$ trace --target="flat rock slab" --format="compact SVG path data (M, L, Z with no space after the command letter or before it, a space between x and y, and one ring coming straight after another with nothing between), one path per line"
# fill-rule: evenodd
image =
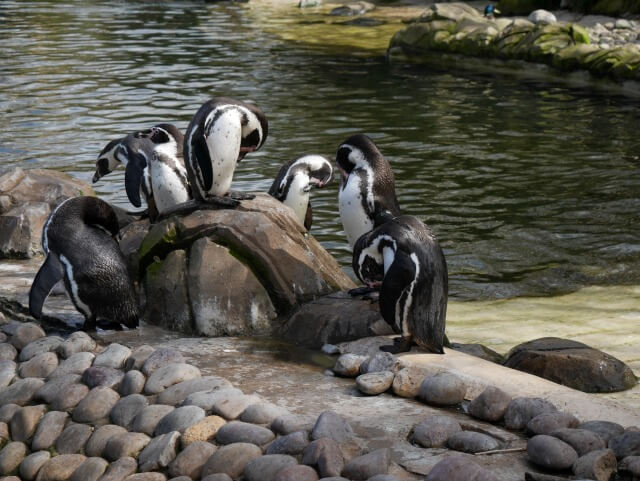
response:
M157 394L169 387L178 383L195 378L201 377L200 370L196 367L186 363L172 363L156 368L147 380L144 390L146 394Z
M260 457L262 454L262 449L254 444L246 443L236 443L220 447L207 461L203 467L201 476L204 478L208 475L222 473L226 474L233 479L237 479L243 472L246 465L253 459Z
M239 421L232 421L222 426L218 431L216 438L216 442L223 445L237 443L251 443L260 446L267 444L275 438L275 434L270 430L266 428L252 424Z
M156 400L156 404L166 404L175 406L180 404L191 394L197 392L213 391L219 389L232 387L231 383L226 379L216 376L207 376L205 377L192 379L180 382L169 387L160 393Z
M181 433L189 427L195 424L205 417L205 411L197 406L182 406L184 407L177 408L165 415L158 423L154 431L155 436L166 434L173 431L177 431Z

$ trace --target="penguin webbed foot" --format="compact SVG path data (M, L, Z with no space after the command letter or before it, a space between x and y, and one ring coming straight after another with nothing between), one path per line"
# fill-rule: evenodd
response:
M240 201L243 200L252 200L256 198L255 194L252 194L243 192L239 192L229 191L227 195L227 197Z
M348 290L348 292L352 297L365 296L372 296L370 297L362 297L368 299L375 299L379 296L379 292L376 288L368 286L363 286ZM372 294L377 293L374 295Z
M379 348L381 351L386 352L393 354L396 354L410 351L412 344L412 337L404 337L400 336L393 339L393 345L384 345Z
M236 208L240 205L240 199L232 197L230 192L227 196L213 196L204 198L201 202L205 205L204 209L207 206L212 206L208 208Z

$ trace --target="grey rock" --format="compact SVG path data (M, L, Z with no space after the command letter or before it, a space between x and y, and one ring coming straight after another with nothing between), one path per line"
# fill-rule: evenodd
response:
M548 434L559 429L568 428L575 428L579 423L578 419L570 413L560 412L553 412L549 413L542 413L531 419L527 424L527 431L531 434Z
M318 475L314 469L308 466L302 465L292 465L294 466L285 467L279 471L273 481L318 481Z
M617 470L617 462L616 457L613 451L609 449L592 451L576 460L573 465L573 470L574 474L577 478L581 478L600 481L609 481Z
M94 354L87 352L78 352L73 354L60 363L56 369L49 375L48 380L61 376L69 374L81 374L90 367L94 358Z
M447 440L447 446L454 450L473 454L481 452L496 450L500 447L500 443L494 438L488 435L482 433L471 431L460 431L450 436Z
M47 336L36 339L24 347L21 351L18 357L19 361L24 362L28 361L38 355L49 352L56 352L58 347L63 340L57 336Z
M316 419L314 416L309 415L289 414L285 414L275 419L271 424L271 430L278 434L284 435L299 431L311 431L315 425Z
M177 350L169 348L159 348L151 353L147 358L140 369L143 374L148 377L159 367L169 364L176 364L185 363L185 360L182 354Z
M133 394L122 398L116 403L110 412L110 419L115 424L130 429L134 419L144 408L148 406L148 401L146 397L139 394Z
M82 382L87 385L91 389L100 386L107 387L116 390L118 390L120 383L124 376L123 371L109 367L97 366L92 366L84 371L81 378Z
M14 414L22 407L16 404L11 403L3 405L0 409L0 422L9 423Z
M120 398L119 394L110 388L99 386L91 390L87 395L73 410L72 417L75 422L84 423L94 423L108 417L110 412Z
M101 366L116 369L120 369L124 367L125 361L131 356L131 350L127 347L117 343L112 343L102 352L96 356L94 361L93 366L99 367Z
M530 420L539 415L545 413L556 412L557 408L549 402L540 398L519 397L512 400L508 405L504 416L505 424L508 429L516 430L525 428Z
M173 431L178 431L181 433L189 427L195 424L199 421L204 418L206 414L204 410L196 406L183 406L173 410L164 416L158 423L154 431L154 435L156 436L169 433Z
M426 477L424 481L460 481L486 479L487 481L492 478L480 478L481 475L487 472L468 457L459 455L447 457L433 466L433 467Z
M107 461L99 457L90 457L85 460L73 473L69 480L70 481L97 481L104 473L109 465Z
M508 405L512 399L510 395L498 388L493 386L488 386L481 394L471 401L468 407L469 414L474 417L485 421L494 422L501 420L505 413Z
M309 444L308 433L305 431L299 431L278 438L269 445L265 451L265 454L280 454L297 455L303 452Z
M124 368L128 371L131 370L140 370L145 362L148 358L155 350L155 348L149 345L143 345L134 349L129 357L125 362Z
M7 404L16 404L20 406L23 406L31 402L37 390L44 385L44 381L37 378L27 378L15 382L7 387L3 388L0 392L0 406Z
M621 19L616 19L614 26L615 29L634 29L633 25L629 20L619 18Z
M220 447L207 461L202 469L202 477L203 479L212 474L225 473L233 479L237 479L243 472L245 467L252 459L260 457L262 453L261 449L256 445L248 443L236 443Z
M421 384L418 397L422 401L426 403L441 406L453 405L458 404L463 401L466 394L467 388L463 381L457 376L451 373L443 372L426 378Z
M640 431L625 431L624 433L611 439L608 444L608 447L613 450L617 458L620 459L630 456L640 456Z
M386 447L355 458L348 462L343 469L342 476L355 481L364 481L373 476L379 474L387 474L390 462L390 450Z
M230 420L236 419L246 408L261 401L259 397L255 395L246 395L242 395L219 400L215 402L212 408L212 412Z
M363 362L360 368L360 373L363 374L386 371L396 372L399 367L399 361L397 357L387 352L379 352L374 355Z
M5 360L14 361L18 355L18 352L14 346L8 343L0 343L0 360Z
M47 405L38 405L36 406L27 406L17 410L11 419L9 425L11 432L12 441L17 441L26 442L30 440L36 430L37 426L47 409Z
M296 465L298 464L294 457L286 455L275 454L273 455L266 455L250 460L245 467L243 471L245 481L275 481L276 474L285 467Z
M4 446L0 452L0 475L7 475L15 471L23 461L27 454L27 446L21 442L10 442Z
M180 476L178 477L170 478L169 481L193 481L192 478L191 478L187 476Z
M168 481L165 475L161 473L153 472L148 472L146 473L139 473L128 476L124 481Z
M119 389L121 396L127 396L133 394L138 394L142 393L146 380L145 376L141 372L137 370L129 370L124 376L120 382Z
M610 439L622 434L625 430L621 425L608 421L599 421L590 421L582 423L577 427L580 429L585 429L593 432L600 436L607 444Z
M69 479L73 473L86 459L86 457L80 454L62 454L51 458L42 466L37 476L36 481L56 481Z
M377 395L389 390L393 382L394 376L393 372L389 371L381 371L377 372L371 372L366 374L362 374L356 378L356 387L363 393L369 395Z
M627 456L621 460L618 464L618 469L620 473L627 474L631 477L640 478L640 456Z
M582 456L592 451L606 449L606 444L602 438L594 432L584 429L579 429L563 428L550 433L551 436L556 437L567 443L575 449L579 456Z
M541 23L544 24L552 24L557 22L555 15L548 11L543 9L539 9L530 13L527 19L531 22L535 24Z
M425 377L424 372L420 369L412 366L408 366L401 369L395 374L392 385L392 389L395 394L401 397L410 398L414 398L418 396L420 387Z
M134 419L132 425L132 430L136 432L141 432L152 436L160 420L175 409L171 406L165 405L149 405L142 410Z
M385 474L380 474L372 477L367 480L368 481L400 481L396 477L391 475Z
M103 476L100 477L98 481L122 481L135 472L137 468L137 463L135 459L131 457L124 457L110 464Z
M436 448L444 446L447 440L456 433L461 432L461 426L456 420L448 416L434 415L415 425L410 436L411 441L425 448Z
M323 354L330 355L336 355L340 354L340 350L339 347L333 344L325 344L321 347L321 351Z
M201 377L200 370L196 367L192 365L184 363L172 363L156 368L148 378L144 390L146 394L157 394L169 387L175 384L188 380Z
M4 443L6 441L10 439L9 430L9 426L6 424L8 423L0 422L0 443Z
M252 424L239 421L232 421L222 426L218 431L216 437L217 444L250 443L260 446L267 444L275 438L274 432L266 428Z
M189 476L192 480L200 479L203 466L218 448L209 442L201 441L195 441L182 450L169 465L169 475L173 477L182 476Z
M225 400L243 397L243 392L236 388L231 387L229 388L224 388L203 392L198 392L188 395L183 402L183 406L192 405L200 407L207 411L211 411L216 403Z
M158 395L156 402L159 404L166 404L176 406L180 404L190 395L197 392L201 392L214 391L220 389L232 387L231 383L225 379L217 376L205 376L207 377L196 378L180 382L169 387Z
M55 442L55 448L58 453L63 454L82 454L83 449L93 432L93 427L85 424L71 424L65 428Z
M27 456L21 463L19 469L19 473L22 480L27 481L33 481L36 477L38 472L43 465L50 459L51 455L48 451L37 451Z
M11 360L0 360L0 388L3 388L9 385L16 375L17 367L16 363Z
M570 468L578 458L576 451L568 444L554 437L546 435L536 435L528 441L527 448L527 453L531 461L535 464L544 468L554 470L561 470Z
M316 468L321 477L326 477L339 476L344 467L344 458L339 445L335 440L325 438L314 441L303 451L302 464L314 467Z
M107 442L103 451L103 455L107 460L112 461L125 457L130 457L137 458L139 453L144 449L151 440L151 438L145 434L134 432L127 432L122 434L118 434L111 436Z
M79 383L81 379L81 375L75 374L68 374L70 375L61 376L46 382L36 393L34 399L43 401L50 404L61 392L65 392L70 385L73 384Z
M499 364L502 364L504 360L504 356L493 350L481 344L476 344L474 343L470 344L452 343L450 347L455 350L470 355L492 362Z
M287 413L286 410L274 404L266 402L260 402L248 406L240 415L240 421L256 424L270 424L277 418Z
M216 474L212 474L208 476L204 477L203 477L201 481L233 481L232 478L228 475L224 473L220 473Z
M31 443L32 450L36 451L49 449L54 443L63 430L69 415L68 413L59 411L48 411L42 418L36 430Z
M139 471L144 472L160 470L167 467L176 457L177 443L180 437L180 432L173 431L153 438L142 451L138 457L139 463Z
M89 335L82 331L76 331L70 335L67 339L58 346L57 351L63 359L67 359L76 353L93 351L96 347L96 343Z
M342 355L337 360L332 370L338 375L346 377L355 377L359 375L362 364L368 359L364 356L347 353Z
M109 440L116 435L121 435L127 433L126 429L120 426L114 425L104 425L97 428L89 439L85 447L85 453L89 456L100 457L104 457L104 450Z
M47 336L40 326L34 323L29 322L19 325L11 337L10 342L19 352L21 350L30 343L38 339Z
M58 367L58 358L56 354L51 352L46 352L33 357L28 361L21 363L18 369L18 373L20 377L25 378L31 377L38 378L45 378L53 372Z
M50 407L54 410L61 411L66 411L75 408L89 393L89 389L86 385L77 383L79 384L70 384L63 390L58 390L57 394L51 401Z
M353 436L353 431L350 425L340 416L334 412L330 411L324 411L318 418L311 432L311 438L315 440L323 438L329 438L339 442L344 442L350 440Z

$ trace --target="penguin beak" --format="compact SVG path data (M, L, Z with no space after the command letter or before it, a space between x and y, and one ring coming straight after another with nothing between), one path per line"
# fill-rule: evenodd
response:
M93 177L92 179L92 183L96 183L100 178L100 176L98 172L95 172Z

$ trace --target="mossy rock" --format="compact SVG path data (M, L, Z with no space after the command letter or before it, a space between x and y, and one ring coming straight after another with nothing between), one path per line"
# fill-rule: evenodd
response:
M587 56L601 49L597 45L578 44L566 48L556 53L552 60L552 65L556 68L567 71L571 71L581 69L585 69Z
M570 34L573 40L577 44L589 44L591 43L589 35L587 30L583 27L577 24L572 24L570 28Z

